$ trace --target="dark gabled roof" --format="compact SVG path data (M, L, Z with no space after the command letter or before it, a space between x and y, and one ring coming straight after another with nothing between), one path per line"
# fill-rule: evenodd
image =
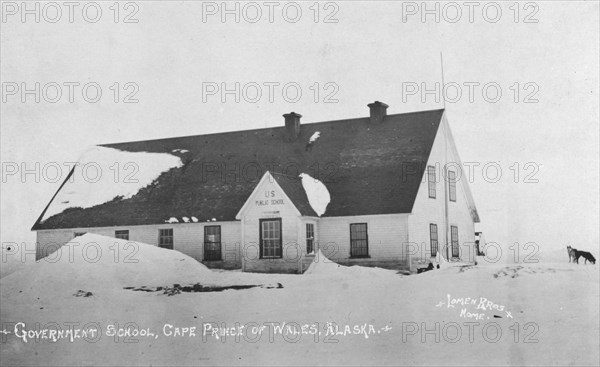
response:
M43 221L44 212L33 227L34 231L42 229L160 224L170 217L196 216L201 222L214 218L219 221L232 221L265 172L295 177L303 172L321 180L329 190L331 199L324 216L344 216L411 212L424 171L444 110L433 110L413 113L388 115L381 124L371 124L368 118L361 118L305 124L301 125L300 134L296 141L289 142L285 127L279 127L104 145L108 147L131 152L159 152L173 154L173 150L182 149L190 151L180 155L184 164L161 174L157 180L128 199L118 199L86 209L77 208L68 209ZM282 187L297 205L304 206L306 202L297 189L302 186L284 183ZM320 138L310 146L306 145L310 138L318 130Z

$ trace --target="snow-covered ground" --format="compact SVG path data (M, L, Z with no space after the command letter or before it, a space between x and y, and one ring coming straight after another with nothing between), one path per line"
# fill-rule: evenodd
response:
M233 271L213 271L180 252L89 234L76 239L81 246L70 245L73 257L64 250L54 263L45 260L25 266L0 280L0 333L0 364L8 365L314 365L599 365L599 265L570 264L566 253L550 254L539 263L506 264L450 265L418 275L404 276L389 270L339 266L326 260L321 253L305 275L255 274ZM263 285L255 288L166 295L163 290L148 292L123 288L150 289L197 284L205 286ZM87 338L49 340L50 330L65 329L76 323L73 328L88 331ZM111 327L145 330L144 336L113 337ZM86 262L80 250L84 243L96 243L88 247ZM35 329L43 338L35 341ZM94 263L96 251L103 255ZM222 335L224 328L230 333L242 335ZM25 337L22 330L32 330Z

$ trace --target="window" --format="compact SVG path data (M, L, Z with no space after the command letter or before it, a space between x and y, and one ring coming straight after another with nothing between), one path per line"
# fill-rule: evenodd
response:
M435 224L430 224L430 245L431 255L432 257L437 256L438 248L438 232L437 225Z
M129 230L116 230L115 233L115 238L119 239L128 240L129 240Z
M260 219L260 236L261 254L261 258L282 258L282 241L281 218L276 219Z
M454 258L458 258L459 256L459 245L458 232L458 228L455 226L451 226L451 235L452 253L452 257Z
M222 259L221 250L221 226L204 226L204 261L217 261Z
M435 167L433 166L428 166L427 169L428 180L428 184L429 198L436 198L436 176Z
M307 254L310 254L314 252L314 224L310 223L306 223L306 250Z
M74 232L74 236L73 238L79 237L84 235L88 232Z
M159 247L170 249L173 249L173 229L159 229Z
M449 200L455 202L456 202L456 173L453 171L448 171L449 191Z
M351 257L368 257L368 244L367 223L357 223L355 224L350 224L350 235L351 253Z

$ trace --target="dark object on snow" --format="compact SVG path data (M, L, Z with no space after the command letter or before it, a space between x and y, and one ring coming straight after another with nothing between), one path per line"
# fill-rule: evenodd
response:
M72 294L76 297L89 297L93 295L93 293L88 291L80 290L79 290L74 294Z
M216 286L214 287L208 286L204 286L198 283L191 286L180 286L176 288L182 292L192 293L199 292L220 292L228 289L239 290L248 289L257 287L269 289L279 289L284 287L279 283L277 283L277 286L269 285L240 285L224 286L220 287ZM167 293L168 287L165 288L165 293Z
M429 271L434 269L434 267L432 263L430 262L428 266L425 268L418 268L417 271L418 274ZM438 267L439 269L439 264Z
M496 315L494 315L494 318L502 318L502 316Z
M595 264L596 260L594 256L589 252L583 251L579 251L573 248L575 263L579 264L578 263L580 257L584 257L585 261L584 264L585 264L589 261L590 263Z
M596 260L594 256L589 252L584 251L580 251L574 248L573 248L569 245L567 247L569 258L569 262L573 261L573 262L578 264L579 259L580 257L584 257L586 264L589 260L590 263L595 264Z
M573 248L569 245L568 244L567 249L569 258L569 262L575 262L575 251L577 251L577 250Z
M171 287L165 286L167 287L158 286L160 287L148 287L144 286L138 287L123 287L126 289L135 291L154 292L163 291L163 294L171 296L184 292L188 293L205 292L220 292L229 289L240 290L258 287L268 289L282 289L283 285L280 283L276 283L276 285L243 285L221 286L204 286L199 283L187 286L182 286L179 284L175 284Z

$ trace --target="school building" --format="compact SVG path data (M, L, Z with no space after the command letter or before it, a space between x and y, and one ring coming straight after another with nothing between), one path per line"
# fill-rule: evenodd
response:
M462 166L444 109L398 114L387 114L388 105L377 101L368 105L369 113L366 117L302 124L300 113L286 113L280 127L102 145L123 152L145 152L177 155L183 164L162 172L151 184L129 197L121 197L89 207L72 207L50 216L45 215L62 190L69 191L68 177L32 228L37 234L37 259L42 258L77 236L87 232L140 242L180 251L213 268L238 269L253 272L303 273L320 250L329 259L344 265L376 266L413 271L426 264L439 252L448 257L467 261L472 258L475 241L475 224L480 220L467 181L459 170ZM317 210L300 174L306 174L322 183L330 196L324 212ZM74 166L72 175L81 167Z

